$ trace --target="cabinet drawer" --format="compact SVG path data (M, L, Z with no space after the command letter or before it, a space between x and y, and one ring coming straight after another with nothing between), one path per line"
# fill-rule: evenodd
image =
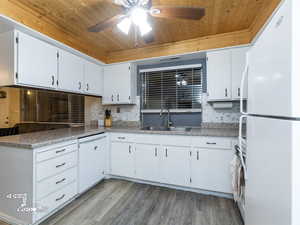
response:
M167 146L182 146L189 147L191 144L191 138L189 136L171 135L161 135L159 136L160 142L161 144Z
M209 148L227 149L231 149L232 143L231 145L232 140L228 138L217 138L219 137L214 138L198 137L194 137L192 140L192 146L196 147Z
M73 144L71 145L63 146L58 148L50 149L45 151L39 152L37 153L36 158L37 162L43 161L46 160L69 153L78 150L78 146L77 144Z
M57 208L59 207L74 197L77 193L77 184L78 183L74 182L65 187L54 193L53 193L39 201L36 202L37 213L36 216L36 221L47 215Z
M39 181L45 178L52 176L61 172L69 168L73 167L77 165L77 152L71 152L73 153L66 154L59 157L55 158L45 161L38 163L36 167L36 171L37 181Z
M59 174L49 178L37 183L36 190L36 197L38 200L48 195L53 192L54 192L58 190L67 184L71 183L77 180L77 167L73 167L73 168L67 170Z
M136 136L135 134L136 141L135 139L135 143L144 144L159 145L160 143L159 141L160 135L148 134L137 134Z
M111 141L124 142L135 142L135 134L131 134L119 133L111 133Z

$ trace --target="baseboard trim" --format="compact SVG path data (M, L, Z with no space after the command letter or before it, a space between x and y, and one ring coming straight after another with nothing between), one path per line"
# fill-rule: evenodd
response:
M113 179L117 179L129 181L137 183L146 184L154 186L165 187L167 188L179 190L192 192L205 195L209 195L219 197L231 199L233 199L233 195L229 193L225 193L210 191L194 188L181 186L175 185L166 184L164 183L154 182L143 180L132 178L119 176L113 175L106 175L105 178L106 180Z

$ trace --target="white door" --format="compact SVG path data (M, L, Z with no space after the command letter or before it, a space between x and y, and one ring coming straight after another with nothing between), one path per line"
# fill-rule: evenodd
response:
M246 64L246 54L249 49L248 47L245 47L241 48L236 48L231 50L232 54L232 99L235 100L239 100L242 93L241 92L241 82L242 76L245 70ZM244 84L244 89L243 98L246 99L247 99L247 83Z
M207 55L207 76L208 96L208 100L212 101L213 100L231 100L231 51L229 50L221 50L223 51L218 51L208 52Z
M127 104L131 102L131 70L130 63L122 63L120 64L112 65L104 67L104 98L103 100L104 104Z
M283 120L258 117L247 117L247 164L248 178L246 184L246 224L265 225L290 225L299 223L291 223L292 213L292 197L298 196L294 194L299 192L299 149L300 143L299 139L300 127L300 121ZM294 212L295 218L299 213L299 208ZM299 204L294 204L294 206L299 206ZM295 202L300 203L296 199Z
M103 99L103 104L115 104L117 101L116 90L116 86L117 86L119 81L117 79L115 68L114 66L105 66L104 69L104 83L103 92L104 90Z
M59 88L63 90L74 92L82 92L85 90L84 83L84 60L81 58L66 51L60 49L59 54Z
M99 65L86 61L85 62L85 85L84 90L86 93L93 94L98 96L102 96L103 94L103 68Z
M144 180L153 181L159 181L159 158L161 154L160 149L160 147L156 145L142 144L136 144L135 151L136 172L136 178Z
M300 108L297 114L293 114L293 107L299 106L298 100L300 92L298 78L299 80L299 74L292 71L292 32L291 9L292 11L291 1L284 1L284 3L267 26L250 50L249 59L248 88L248 111L250 114L291 117L300 117ZM292 94L293 92L299 94L294 96ZM295 88L291 86L295 84Z
M192 187L210 191L213 191L227 193L232 193L231 182L230 163L233 158L233 151L229 150L219 149L211 149L195 148L192 152L191 159L192 157L191 164L191 177L192 181L191 183Z
M117 100L119 104L123 104L130 103L131 101L131 88L134 88L132 87L131 86L131 67L130 63L124 63L119 65L118 66L119 75L118 77Z
M103 138L88 142L80 144L79 153L79 163L80 161L79 170L79 192L81 193L94 185L102 179L104 178L105 159L106 141L105 137L103 137Z
M17 83L33 86L51 88L56 88L58 62L57 61L57 48L51 45L20 32L18 32L18 63L17 67L18 75Z
M185 186L189 185L189 148L185 147L172 147L166 146L162 149L163 157L162 155L161 168L161 173L163 180L164 183L176 185Z
M133 144L131 143L116 142L112 142L111 145L111 174L119 176L130 177L134 177L134 153Z

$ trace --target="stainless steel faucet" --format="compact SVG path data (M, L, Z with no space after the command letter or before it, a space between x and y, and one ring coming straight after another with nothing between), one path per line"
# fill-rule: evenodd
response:
M166 107L167 113L167 120L165 124L165 127L168 129L172 126L173 122L172 124L170 113L170 108L168 107ZM161 105L160 117L162 117L164 111L162 106Z

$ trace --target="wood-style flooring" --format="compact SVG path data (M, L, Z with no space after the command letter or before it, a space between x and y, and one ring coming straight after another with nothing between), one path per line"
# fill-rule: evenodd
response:
M118 180L108 180L99 184L42 223L41 225L242 225L240 215L235 205L232 200L177 190Z

